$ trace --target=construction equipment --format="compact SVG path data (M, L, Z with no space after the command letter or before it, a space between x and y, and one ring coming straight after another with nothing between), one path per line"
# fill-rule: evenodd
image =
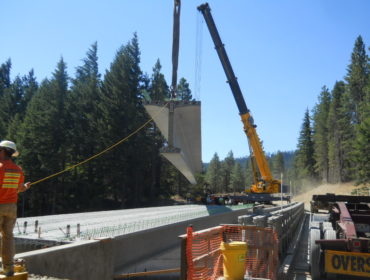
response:
M223 44L211 14L211 10L207 2L199 6L198 9L203 15L214 43L218 55L222 65L239 111L244 128L245 133L246 133L251 151L251 159L254 183L249 190L245 190L248 192L260 194L267 194L266 199L261 200L275 200L277 199L272 199L267 195L279 193L281 182L273 178L273 177L263 150L261 142L256 131L256 126L249 110L247 107L237 80ZM289 198L283 197L287 200Z
M313 280L328 278L332 279L342 274L345 279L370 279L370 196L353 196L343 195L327 194L325 195L314 195L311 202L311 212L309 241L310 247L310 262L311 276ZM321 213L320 210L326 210L326 213Z

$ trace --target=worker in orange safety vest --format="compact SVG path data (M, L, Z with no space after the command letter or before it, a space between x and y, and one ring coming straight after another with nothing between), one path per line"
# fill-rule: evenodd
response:
M0 273L6 276L12 276L14 273L14 259L15 249L13 231L16 222L17 214L17 207L18 193L26 190L30 188L30 182L24 184L24 175L22 169L13 162L12 157L18 156L18 152L15 143L5 140L0 142L0 229L2 237L1 244L2 270Z

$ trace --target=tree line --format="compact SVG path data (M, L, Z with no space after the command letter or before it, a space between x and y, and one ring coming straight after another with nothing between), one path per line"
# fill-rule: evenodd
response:
M217 153L215 153L210 162L206 167L206 171L202 177L198 179L198 184L203 184L203 191L207 191L213 193L238 193L243 192L253 184L253 171L250 157L234 158L233 152L231 150L226 157L222 161L219 157ZM288 182L288 185L292 183L293 178L294 160L294 152L284 152L278 151L278 152L266 155L273 177L279 180L283 175L283 181ZM201 186L199 186L198 194L202 190Z
M137 34L130 41L119 48L112 63L103 76L99 73L97 50L97 43L92 44L81 64L76 68L74 77L67 76L67 63L61 58L50 78L38 82L33 69L25 76L11 77L11 59L0 65L0 139L8 139L16 142L21 155L16 160L22 167L28 181L34 182L81 162L98 153L129 135L149 119L142 104L146 100L164 100L169 98L170 92L164 76L161 72L161 65L158 59L150 76L140 69L140 52ZM184 193L188 184L185 178L161 156L159 151L165 141L154 124L152 123L127 140L110 151L92 160L69 171L34 185L31 191L20 195L19 214L23 216L112 209L150 205L161 199L166 199L177 193ZM186 78L181 78L178 85L177 100L191 100L192 96Z
M304 115L295 158L295 176L300 179L302 185L310 181L328 183L336 183L354 181L358 184L365 184L370 182L370 60L362 36L357 36L344 80L335 81L334 87L330 90L327 86L323 86L318 97L318 101L311 112L307 109Z

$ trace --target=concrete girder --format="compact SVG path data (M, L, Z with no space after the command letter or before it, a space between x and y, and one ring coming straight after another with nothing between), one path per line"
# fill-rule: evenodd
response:
M168 142L168 146L161 149L161 154L173 164L192 184L196 184L195 173L202 172L201 149L201 105L200 101L171 101L166 104L165 102L153 102L144 104L144 106L150 116L151 116L161 132Z

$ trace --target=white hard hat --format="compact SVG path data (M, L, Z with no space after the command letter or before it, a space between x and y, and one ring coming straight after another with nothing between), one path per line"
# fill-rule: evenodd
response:
M4 148L13 150L13 154L12 155L13 157L17 157L19 155L19 151L18 153L15 143L11 141L5 140L4 140L0 142L0 148Z

